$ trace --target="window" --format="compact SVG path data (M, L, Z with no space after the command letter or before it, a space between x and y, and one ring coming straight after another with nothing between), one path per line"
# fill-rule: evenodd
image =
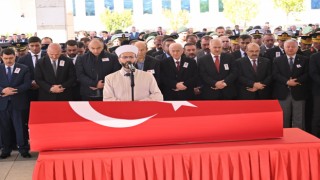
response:
M133 0L124 0L124 9L127 9L132 10L133 8Z
M104 4L105 8L109 9L111 11L115 10L114 9L114 1L112 0L104 0Z
M162 0L162 9L166 9L171 10L171 0Z
M320 9L320 1L318 0L311 0L311 9Z
M224 10L224 8L222 0L220 0L218 1L219 5L218 3L219 8L219 12L223 12Z
M190 0L181 0L181 10L185 10L189 12L190 12Z
M203 12L201 13L205 12L209 12L209 0L200 0L200 12Z
M85 0L85 6L86 12L86 16L95 16L95 7L94 0Z
M75 4L75 0L72 0L73 14L73 16L76 16L76 9Z
M152 0L143 0L143 14L152 14Z

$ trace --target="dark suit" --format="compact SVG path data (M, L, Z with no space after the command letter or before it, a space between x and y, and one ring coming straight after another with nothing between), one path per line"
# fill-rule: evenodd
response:
M170 57L171 56L167 57L167 54L165 53L163 53L159 55L154 56L156 57L154 58L160 61L162 61L166 59Z
M17 62L25 65L29 68L30 72L30 76L32 81L35 80L34 75L35 67L36 63L34 66L31 53L29 51L29 53L21 57L20 56ZM38 100L38 93L39 93L38 89L29 89L28 91L28 95L30 99L30 101L34 101ZM39 59L43 58L46 54L43 50L41 53L41 57L39 57Z
M5 66L4 64L0 64L0 91L1 93L5 87L11 87L17 89L17 94L9 96L4 97L0 96L0 121L1 135L3 143L3 153L7 153L10 154L12 150L12 122L15 131L17 142L19 149L20 153L29 152L29 147L27 137L26 138L27 131L26 127L23 123L27 122L29 107L29 100L27 95L27 91L30 87L31 83L29 70L27 66L17 63L15 63L12 73L12 78L10 82L7 78Z
M197 66L196 62L192 59L188 58L183 55L181 58L180 63L180 69L178 72L175 62L173 58L171 57L160 62L161 70L161 80L163 92L164 100L190 100L194 99L194 87L196 87L198 78ZM186 90L180 91L175 91L172 89L176 89L176 84L179 82L183 82L184 86L188 87L187 88Z
M154 57L152 54L159 51L155 50L157 49L155 48L152 49L147 51L146 55L153 56Z
M320 106L320 52L319 52L315 54L314 54L310 57L309 70L309 74L311 78L312 82L312 92L313 106L312 125L312 133L318 137L320 137L320 110L319 112Z
M302 110L304 107L307 92L308 70L308 58L300 55L296 54L292 70L290 68L287 56L285 55L275 58L273 65L273 77L274 81L273 86L273 96L278 99L283 110L284 114L284 127L299 127L304 129L304 114ZM301 84L293 87L288 87L287 82L290 78L295 79ZM299 108L295 107L299 106Z
M252 64L249 58L245 57L238 60L237 60L239 76L238 78L239 86L239 93L238 95L239 99L246 99L250 100L259 99L270 99L271 97L271 90L272 75L271 62L269 59L265 58L259 57L257 61L257 72L254 71ZM259 82L265 85L266 85L264 89L253 92L248 91L247 88L252 88L254 84L254 83Z
M39 98L37 98L41 101L69 101L73 100L72 95L72 88L76 82L76 77L75 68L73 64L72 60L62 55L59 59L57 63L57 71L55 76L51 61L48 55L44 57L45 58L40 59L35 69L35 78L36 82L39 86ZM50 88L54 85L61 85L65 90L61 93L51 93Z
M152 73L154 76L159 86L160 80L160 61L150 56L146 55L145 58L144 65L142 70L148 72ZM138 68L137 64L136 67L137 68Z
M233 55L235 59L243 58L242 57L242 55L240 50L238 50L231 53L231 55Z
M135 35L133 31L132 33L131 31L129 39L131 40L134 39L138 39L139 35L139 32L135 32Z
M203 84L202 93L203 99L212 100L226 100L235 99L237 94L235 82L237 78L237 71L236 64L235 60L233 56L229 54L222 53L220 57L220 64L219 73L215 67L214 61L212 57L211 53L204 56L198 60L199 73ZM216 82L224 80L227 85L224 89L214 90Z
M278 57L285 54L284 51L283 49L283 51L278 47L273 47L275 48L271 48L265 51L267 52L264 53L264 57L265 57L271 60L272 61L277 57Z
M76 64L76 70L77 78L80 83L80 93L82 97L82 100L93 100L96 98L99 100L102 100L102 89L100 89L101 97L96 97L97 93L99 91L95 91L89 88L92 87L96 87L99 80L104 80L105 76L114 72L120 69L122 67L121 66L116 55L102 51L100 55L97 57L95 56L90 52L78 57Z

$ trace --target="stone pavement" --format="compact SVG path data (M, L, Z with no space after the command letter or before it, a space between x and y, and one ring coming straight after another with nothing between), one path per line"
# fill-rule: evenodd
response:
M12 155L6 159L0 159L0 180L32 180L32 175L33 171L38 155L39 154L35 152L31 152L32 158L25 158L21 157L18 151L14 151L10 154Z

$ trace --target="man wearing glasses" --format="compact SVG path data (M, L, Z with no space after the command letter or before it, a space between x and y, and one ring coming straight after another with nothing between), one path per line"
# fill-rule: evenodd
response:
M124 45L117 48L115 52L118 56L119 61L122 66L120 70L106 76L104 85L103 94L103 101L163 101L163 96L152 73L143 71L138 69L134 68L133 64L135 64L137 60L138 48L132 45Z

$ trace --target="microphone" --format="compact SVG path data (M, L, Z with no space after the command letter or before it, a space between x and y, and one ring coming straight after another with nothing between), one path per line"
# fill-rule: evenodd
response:
M131 72L135 72L135 68L136 69L134 65L133 66L132 62L128 62L128 66Z

